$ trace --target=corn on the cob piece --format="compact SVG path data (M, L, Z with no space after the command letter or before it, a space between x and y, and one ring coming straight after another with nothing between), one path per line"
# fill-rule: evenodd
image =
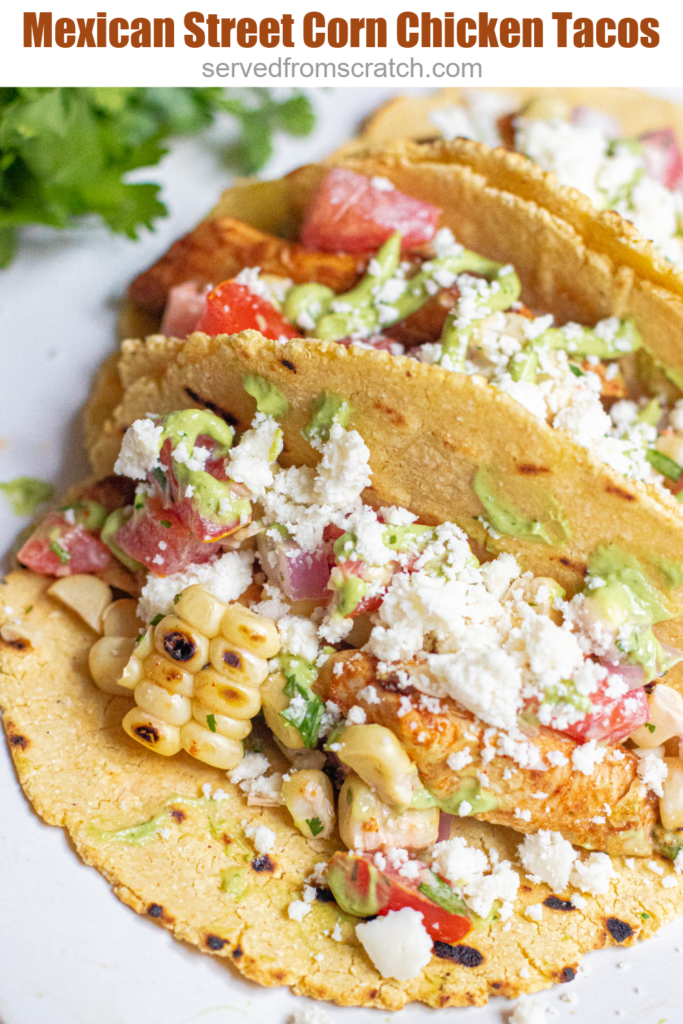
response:
M261 689L261 693L263 713L267 724L275 736L279 740L287 747L293 749L300 749L304 747L304 742L298 729L295 726L288 724L280 714L290 706L290 697L283 692L287 682L285 675L280 672L273 672L267 678Z
M383 803L364 781L357 775L351 774L344 780L339 797L339 831L342 840L349 849L370 851L385 847L424 849L436 843L438 837L440 813L437 807L423 809L409 808L399 814L396 808Z
M147 748L165 756L171 756L179 752L182 746L179 727L168 724L156 715L151 714L136 706L127 713L122 722L123 727L127 734Z
M112 593L110 587L96 576L89 574L74 574L60 578L48 588L48 594L56 598L64 605L73 611L97 633L103 634L103 614L112 602Z
M379 724L353 725L343 731L340 741L339 758L356 772L361 778L377 795L382 802L398 808L405 808L410 804L418 779L417 768L408 756L403 746L391 730Z
M125 673L132 659L135 643L131 638L105 636L96 641L89 653L89 668L94 681L98 687L105 692L117 695L128 695L131 688Z
M328 839L334 828L335 817L333 788L329 779L322 771L314 769L293 771L282 784L282 795L296 826L306 838Z
M173 611L136 640L120 636L106 636L94 646L91 656L93 674L99 686L117 686L108 692L133 692L137 706L126 715L122 724L129 736L151 749L168 756L184 749L191 755L217 768L233 768L243 759L243 739L251 732L251 720L261 709L260 683L268 676L267 658L279 652L279 639L274 623L236 604L226 605L197 584L183 590ZM122 608L121 623L127 621Z

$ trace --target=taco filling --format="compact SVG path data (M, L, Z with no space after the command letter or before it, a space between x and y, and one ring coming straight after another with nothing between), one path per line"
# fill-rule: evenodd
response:
M316 398L303 433L320 457L316 467L280 465L285 396L261 377L246 377L245 388L258 399L255 419L236 444L232 427L211 411L188 409L137 420L125 432L113 477L43 521L18 553L20 563L57 579L50 592L102 634L90 651L90 672L101 690L134 698L121 724L130 738L164 756L186 753L226 772L252 805L287 807L293 826L308 840L340 836L338 850L287 908L290 918L303 920L319 887L360 922L356 935L382 976L405 980L418 974L432 954L455 957L463 937L481 924L510 918L520 882L519 872L458 836L458 822L471 816L525 833L518 855L525 870L580 907L585 893L606 893L613 870L610 855L647 856L657 851L683 868L683 772L677 742L683 731L683 698L660 679L683 655L658 641L652 629L675 612L629 552L609 543L594 554L581 590L570 598L554 578L532 576L509 552L480 563L463 531L455 523L425 524L404 507L372 507L360 497L371 481L368 446L349 425L349 403L329 392ZM286 773L273 772L257 738L266 730L292 765ZM120 568L119 587L140 596L115 600L102 578L109 562ZM253 832L256 849L267 852L270 829Z
M247 266L234 277L212 288L189 281L170 287L161 332L185 336L195 329L211 335L232 334L250 328L277 342L300 336L380 349L467 374L506 392L539 420L561 430L628 479L640 480L677 495L683 485L683 403L675 386L642 349L642 338L631 318L607 317L591 327L572 322L556 326L551 315L535 315L520 302L521 285L515 270L462 247L448 228L438 228L439 209L399 192L386 178L367 178L345 168L329 169L305 214L300 244L269 238L266 271ZM267 235L257 245L253 229L234 221L227 244L240 259L264 251ZM294 264L301 279L319 273L322 280L301 280L270 272ZM242 236L250 236L246 252L240 248ZM496 511L491 512L490 523L496 529ZM348 264L355 252L356 273Z
M592 106L574 105L566 98L550 91L546 95L542 91L522 103L505 93L466 91L464 104L435 106L429 113L429 119L446 139L461 137L479 140L491 146L505 146L527 156L544 170L554 172L560 184L572 187L586 195L597 209L612 209L633 223L664 257L677 264L683 264L683 156L673 128L666 126L625 138L617 118Z

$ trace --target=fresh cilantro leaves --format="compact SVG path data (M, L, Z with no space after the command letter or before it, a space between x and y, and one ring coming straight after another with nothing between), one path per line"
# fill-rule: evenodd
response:
M207 724L211 732L216 733L216 722L215 715L212 713L208 714L206 718Z
M319 818L316 817L311 819L305 819L308 826L314 838L322 832L324 828Z
M166 142L172 136L192 133L211 124L218 114L230 114L239 124L238 142L231 156L239 171L252 174L262 168L273 152L273 136L278 132L301 137L311 133L315 117L308 97L297 93L281 100L273 90L253 88L226 90L218 88L102 88L0 87L0 267L11 263L19 229L28 223L42 223L59 229L72 226L76 217L96 214L112 231L136 238L140 229L167 214L156 183L132 183L125 179L132 169L157 165L167 151Z

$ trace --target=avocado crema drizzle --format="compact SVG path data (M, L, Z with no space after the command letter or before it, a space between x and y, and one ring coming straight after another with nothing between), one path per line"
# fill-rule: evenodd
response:
M286 293L283 310L289 320L303 329L307 337L330 341L348 339L361 344L420 310L440 289L457 285L459 296L447 316L440 339L409 352L422 361L433 362L448 370L477 375L488 372L482 368L480 334L487 329L486 319L499 312L520 321L514 329L524 340L508 358L498 362L488 382L509 392L524 404L514 385L535 384L550 353L566 352L568 367L575 378L587 377L582 361L595 364L603 360L617 360L642 348L642 338L631 318L609 318L590 328L574 323L552 328L547 317L531 319L525 314L519 315L521 283L513 267L485 258L452 241L437 248L446 254L429 259L410 278L411 263L401 263L401 233L395 232L379 250L358 285L341 296L325 285L311 283L294 286ZM632 417L627 429L610 429L610 435L627 442L624 452L627 461L633 453L637 456L627 475L657 483L664 477L677 482L683 473L683 469L672 457L656 449L657 426L664 412L657 396ZM637 466L638 453L647 465Z

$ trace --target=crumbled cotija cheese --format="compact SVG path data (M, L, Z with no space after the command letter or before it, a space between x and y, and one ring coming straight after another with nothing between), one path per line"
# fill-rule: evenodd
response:
M432 954L432 941L423 924L423 915L414 909L406 907L398 911L389 911L385 916L377 917L372 921L359 923L355 929L357 937L368 956L382 977L405 981L418 976L420 972L430 961Z
M616 876L610 857L605 853L591 853L585 861L577 859L572 868L569 881L576 888L594 895L602 895L608 892L610 879Z
M149 472L159 465L159 454L163 429L162 425L158 425L148 418L136 420L125 432L118 457L114 467L114 473L136 480L144 480Z
M559 832L541 829L538 833L527 835L518 848L520 859L525 869L547 883L555 891L563 891L568 885L572 867L577 857L577 853L570 842L563 838Z
M166 615L173 612L175 595L190 585L200 584L221 601L228 602L234 601L245 591L252 581L253 551L228 552L205 564L190 566L185 570L162 577L149 574L138 603L138 614L143 621L149 622L158 614Z

